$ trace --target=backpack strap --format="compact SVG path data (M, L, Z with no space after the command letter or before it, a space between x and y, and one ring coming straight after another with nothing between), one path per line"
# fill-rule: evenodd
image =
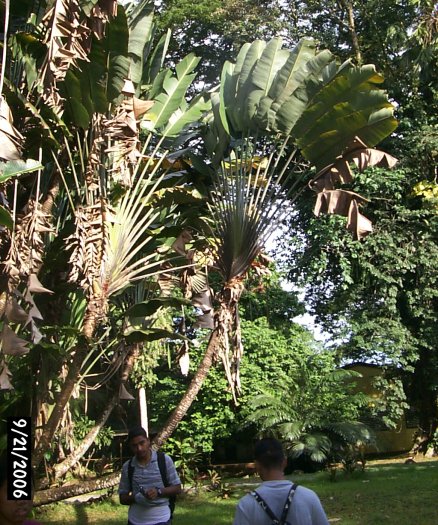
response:
M157 451L157 459L160 472L164 487L168 487L169 486L165 456L165 454L161 451ZM175 507L176 495L172 495L168 497L169 501L169 505L172 518Z
M133 464L132 463L133 459L132 457L129 461L128 466L128 478L130 491L132 494L133 488L133 477L135 468Z
M287 525L288 522L286 521L289 509L293 498L297 488L297 484L295 482L291 488L286 499L282 514L280 519L278 519L272 510L264 499L260 495L257 491L252 491L251 494L256 500L272 521L272 525Z
M275 515L272 510L263 498L259 495L257 491L252 491L251 494L256 500L257 502L262 508L270 518L272 521L272 525L279 525L280 523L278 519Z
M165 459L165 454L161 451L157 451L157 459L160 472L163 483L165 487L169 486L167 474L167 471Z
M293 498L295 494L297 488L297 484L295 483L294 483L291 488L288 494L283 510L281 517L280 522L282 525L286 525L287 521L288 512Z

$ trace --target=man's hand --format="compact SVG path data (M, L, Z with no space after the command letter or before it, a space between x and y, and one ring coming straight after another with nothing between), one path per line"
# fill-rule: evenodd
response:
M143 492L144 496L148 499L150 500L154 500L158 498L158 492L157 488L151 488L144 491Z

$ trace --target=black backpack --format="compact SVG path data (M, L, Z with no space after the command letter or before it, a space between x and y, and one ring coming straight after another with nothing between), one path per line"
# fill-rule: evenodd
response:
M166 464L165 459L165 454L161 451L157 451L157 459L160 472L164 487L169 486ZM132 491L132 482L135 468L132 462L132 458L130 458L128 466L128 477L130 488L131 493ZM174 512L176 500L176 495L172 495L168 497L169 501L169 505L170 509L171 517L172 518Z
M256 500L262 508L268 515L272 521L272 525L292 525L287 520L287 515L294 495L298 485L294 483L291 488L288 494L282 513L281 518L277 518L269 506L263 498L255 491L251 492L251 494Z

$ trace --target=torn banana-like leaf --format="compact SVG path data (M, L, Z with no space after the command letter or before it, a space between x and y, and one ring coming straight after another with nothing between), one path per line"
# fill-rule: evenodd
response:
M194 322L196 328L214 329L214 318L211 312L209 312L203 314L199 316L197 316L195 323Z
M192 302L193 306L201 309L205 313L210 312L213 308L212 300L212 296L210 288L208 288L197 294L192 294Z
M38 344L41 340L42 339L42 335L37 326L35 323L36 322L31 321L31 329L32 341L34 344Z
M31 302L32 306L30 310L29 311L27 320L26 324L27 324L33 320L36 319L43 320L43 317L41 313L34 302L34 301Z

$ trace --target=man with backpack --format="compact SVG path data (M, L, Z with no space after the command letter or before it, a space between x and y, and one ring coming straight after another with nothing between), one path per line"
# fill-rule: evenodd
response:
M255 462L256 468L263 482L256 490L245 496L239 501L236 511L233 525L329 525L328 520L318 497L312 490L297 485L285 479L284 470L287 461L280 442L272 438L264 438L255 445Z
M142 427L135 427L128 432L128 443L134 456L123 464L120 483L118 491L121 505L129 505L128 518L128 525L171 525L175 496L181 492L181 483L171 458L165 454L152 449L150 440Z

